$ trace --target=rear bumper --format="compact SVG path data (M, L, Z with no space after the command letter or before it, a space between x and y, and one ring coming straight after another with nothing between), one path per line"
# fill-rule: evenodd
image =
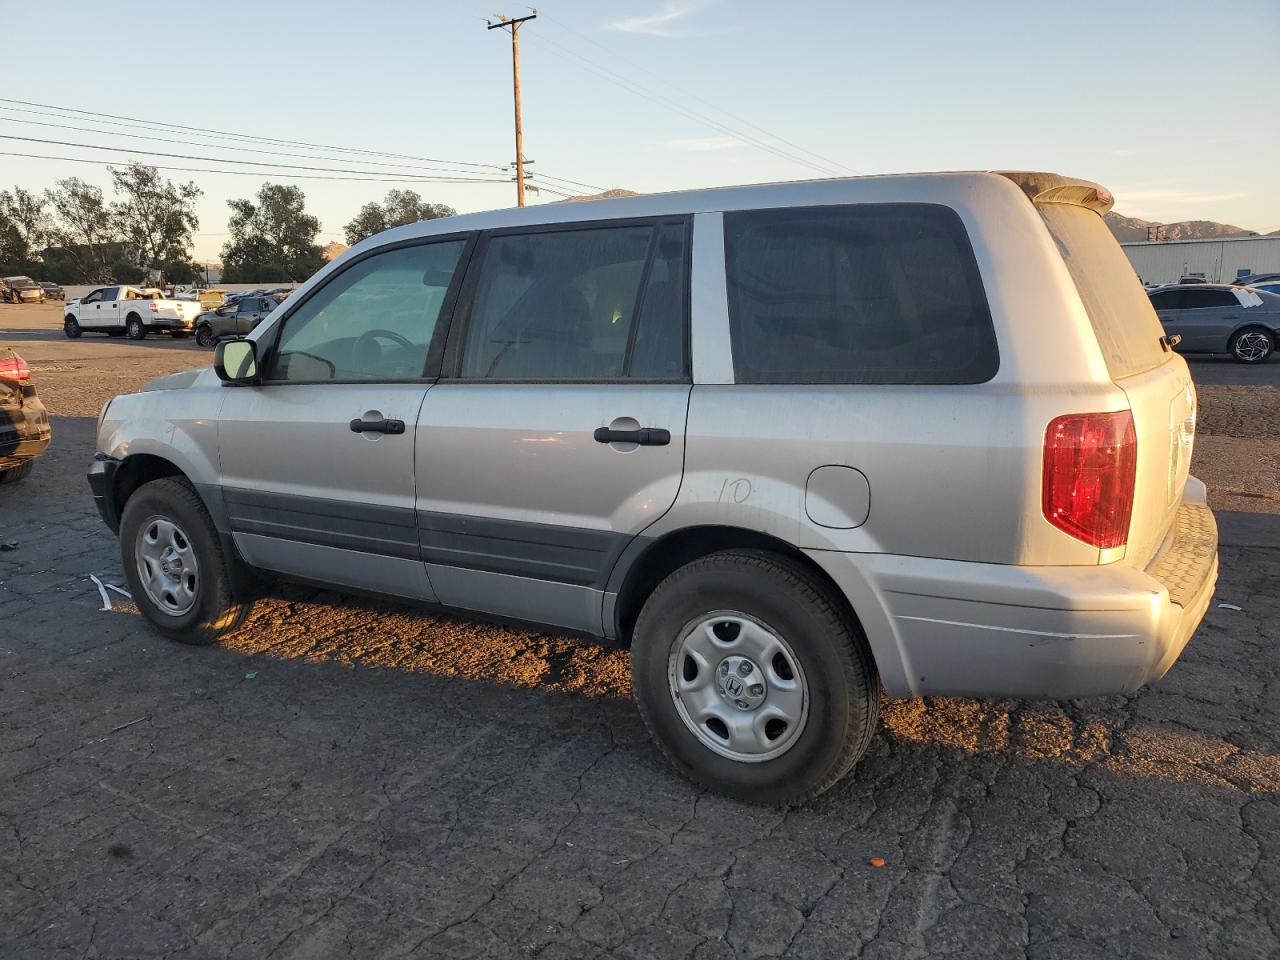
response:
M147 325L150 329L171 330L177 330L191 332L194 328L195 324L193 320L187 320L172 318L156 318L149 321Z
M892 696L932 695L1067 698L1129 692L1164 675L1181 654L1209 607L1217 579L1217 528L1205 501L1203 484L1191 477L1172 536L1145 571L1114 564L1094 567L1022 567L884 555L810 554L840 582L842 564L845 578L858 577L878 596L883 609L863 621L887 692Z
M46 409L36 396L24 397L21 406L0 406L0 469L7 469L21 465L40 456L51 442L51 429Z

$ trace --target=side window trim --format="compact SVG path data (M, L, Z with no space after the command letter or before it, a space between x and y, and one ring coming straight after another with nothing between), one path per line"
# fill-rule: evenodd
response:
M367 384L383 382L434 382L440 375L443 346L450 329L463 281L469 270L469 266L479 235L477 231L464 231L409 239L377 247L350 261L294 302L288 302L281 316L272 323L267 335L257 342L264 352L260 361L263 370L274 371L277 350L284 328L296 312L331 283L344 275L352 268L377 255L405 248L464 240L464 247L445 295L424 365L422 376L413 380L347 380L341 379L308 381L302 380L263 379L262 386L278 386L355 383Z
M519 227L499 227L479 232L477 242L464 255L465 274L450 319L450 326L437 379L453 383L479 384L492 383L686 383L691 382L690 336L691 320L690 300L691 214L672 214L650 217L608 219L541 224ZM480 276L491 239L508 236L524 236L585 230L647 226L653 230L633 314L624 370L629 370L631 353L652 263L657 251L656 240L661 226L679 223L685 229L685 247L683 260L682 327L683 375L678 379L660 378L576 378L569 380L486 378L462 378L461 373L464 348Z

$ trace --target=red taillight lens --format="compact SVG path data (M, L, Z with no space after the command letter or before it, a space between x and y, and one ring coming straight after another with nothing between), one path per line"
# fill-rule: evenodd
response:
M150 301L150 309L152 313L157 313L159 309L157 303L154 301Z
M1050 523L1074 537L1100 549L1111 549L1126 544L1134 498L1137 457L1136 433L1131 411L1110 413L1076 414L1059 417L1050 422L1045 434L1042 498L1043 513Z
M29 380L30 375L29 366L18 354L14 353L7 357L0 358L0 378L21 381Z

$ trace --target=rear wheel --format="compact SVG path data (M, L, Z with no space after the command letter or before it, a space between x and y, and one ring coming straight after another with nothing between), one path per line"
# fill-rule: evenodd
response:
M64 333L67 338L72 339L79 338L82 332L77 320L74 316L67 316L64 321Z
M18 482L24 479L30 475L34 468L34 461L29 461L14 467L9 468L0 471L0 485L4 485Z
M136 340L143 340L146 334L146 329L141 320L137 315L131 315L127 320L125 330L126 335L131 339Z
M776 804L801 801L822 793L848 772L865 751L878 724L880 689L872 658L863 635L828 584L800 564L774 553L746 551L715 554L696 560L668 576L648 598L636 624L632 655L634 696L643 720L662 751L685 776L713 790L748 801Z
M1233 335L1229 348L1234 360L1241 363L1252 364L1265 362L1271 355L1275 347L1273 335L1263 327L1249 327L1239 331Z
M141 612L160 633L179 642L206 646L242 624L252 607L252 601L233 596L234 558L227 557L207 511L188 481L167 477L145 484L130 497L121 516L120 540L124 569L131 593Z

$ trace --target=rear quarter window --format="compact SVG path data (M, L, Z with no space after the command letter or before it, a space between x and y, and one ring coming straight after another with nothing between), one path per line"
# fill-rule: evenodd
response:
M724 215L726 274L735 378L739 383L948 384L985 382L995 375L999 356L987 302L969 240L959 216L948 207L928 204L861 204L729 212Z
M1124 253L1100 215L1088 208L1062 203L1047 203L1038 208L1063 258L1082 300L1098 343L1113 379L1120 379L1145 372L1162 364L1167 356L1161 344L1163 331L1149 297Z

